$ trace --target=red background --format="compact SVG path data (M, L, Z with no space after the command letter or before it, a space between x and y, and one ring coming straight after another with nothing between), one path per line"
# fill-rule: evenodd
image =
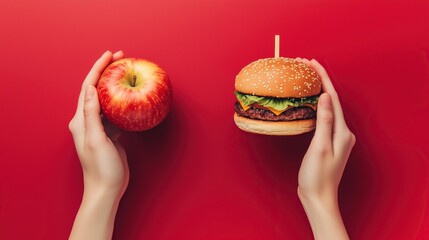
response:
M346 226L352 239L429 239L429 149L428 145L429 71L429 1L404 0L316 1L181 0L138 1L134 0L108 1L1 0L0 6L0 239L67 239L82 195L82 173L67 126L74 113L81 83L94 62L106 50L124 50L126 56L147 58L161 65L170 75L174 90L174 106L166 121L156 128L140 134L128 133L122 136L128 154L131 170L131 182L118 211L114 239L312 239L312 234L304 212L296 195L297 171L313 133L295 137L273 137L248 134L237 129L233 122L234 78L242 67L259 58L273 56L274 34L281 34L281 56L316 58L326 67L339 93L347 120L358 141L346 169L340 189L340 204Z

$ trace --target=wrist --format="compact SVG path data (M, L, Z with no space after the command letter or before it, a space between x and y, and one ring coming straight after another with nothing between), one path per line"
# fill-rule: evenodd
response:
M84 176L84 194L101 196L101 195L108 198L121 198L125 191L128 185L128 181L104 181L86 176Z
M119 203L122 195L100 188L85 188L82 201L73 226L69 239L80 239L78 240L87 239L95 240L102 239L111 239L113 231L114 222Z
M313 208L313 207L322 206L329 209L332 208L337 209L338 207L338 196L337 191L331 190L333 191L325 190L327 191L313 192L309 192L303 191L298 186L298 196L303 206Z
M333 240L340 239L338 240L349 239L348 235L343 222L339 208L336 192L327 193L323 194L303 194L298 187L298 195L306 214L310 224L315 240L326 239Z
M119 201L122 197L124 192L122 189L118 188L113 188L108 186L97 184L85 184L83 196L83 199L92 199L96 201L105 201L106 203L110 203L119 202Z

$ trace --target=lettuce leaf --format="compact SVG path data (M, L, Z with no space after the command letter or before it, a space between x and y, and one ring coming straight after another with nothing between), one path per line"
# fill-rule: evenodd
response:
M278 98L258 96L246 94L236 91L234 93L239 101L241 101L244 105L249 106L253 104L253 103L257 103L265 107L270 107L280 111L285 109L290 106L295 107L302 106L303 104L307 104L316 105L320 96L315 96L299 98Z

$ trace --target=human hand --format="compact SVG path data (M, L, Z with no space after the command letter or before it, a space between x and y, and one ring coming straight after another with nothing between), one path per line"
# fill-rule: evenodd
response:
M120 200L127 187L129 179L129 170L125 151L120 144L118 140L120 131L101 117L97 91L95 87L100 76L109 63L123 57L123 53L120 51L113 54L108 50L96 62L83 82L78 101L76 112L69 124L69 128L72 134L78 156L82 165L84 180L84 192L81 204L75 219L69 239L72 240L77 239L82 240L89 239L93 240L104 239L111 239L113 233L114 221Z
M319 75L322 81L322 86L324 93L320 96L318 105L316 129L314 136L307 151L302 162L298 178L298 195L303 205L308 217L316 239L348 239L339 211L338 204L338 187L351 151L355 143L356 139L354 135L347 126L338 96L328 75L324 68L315 60L297 59L312 67ZM320 226L331 226L326 228ZM333 226L337 226L334 228L329 228Z
M85 189L90 190L96 189L107 190L122 195L127 187L129 178L129 172L126 154L118 140L120 131L108 122L101 118L97 91L95 87L100 76L109 63L123 57L123 52L119 51L114 54L107 50L96 62L83 82L81 91L79 97L76 112L69 124L69 128L72 134L75 145L83 170Z

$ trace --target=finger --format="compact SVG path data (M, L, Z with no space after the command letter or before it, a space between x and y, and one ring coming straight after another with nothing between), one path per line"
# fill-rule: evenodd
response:
M84 107L84 111L85 133L85 138L89 141L93 141L101 136L105 135L104 130L101 119L100 112L100 107L96 90L94 86L88 85L85 90Z
M346 121L345 123L343 111L339 100L338 95L324 67L314 59L313 58L310 62L313 68L321 78L323 91L329 94L331 98L334 112L335 120L334 130L335 132L339 131L344 128L347 128Z
M303 62L309 66L311 66L311 63L308 59L304 58L303 57L302 62Z
M336 93L335 89L326 70L325 69L317 60L313 59L310 62L311 66L318 74L321 77L322 81L322 86L324 91L330 93L331 97L333 93Z
M332 140L334 120L334 113L332 101L331 97L327 93L323 93L319 98L317 114L316 127L315 134L312 141L311 145L317 144L318 149L322 149L325 151L332 151L333 147Z
M122 50L115 52L112 57L112 61L115 61L120 59L124 57L124 54Z
M81 90L79 95L77 107L75 115L76 121L84 122L83 121L83 110L84 98L85 88L87 84L95 85L98 80L98 79L102 72L112 59L112 54L110 51L106 51L95 63L85 79L82 85Z
M106 51L95 63L85 79L83 83L83 87L85 90L86 85L91 85L95 86L99 78L104 70L112 60L113 55L110 51Z

